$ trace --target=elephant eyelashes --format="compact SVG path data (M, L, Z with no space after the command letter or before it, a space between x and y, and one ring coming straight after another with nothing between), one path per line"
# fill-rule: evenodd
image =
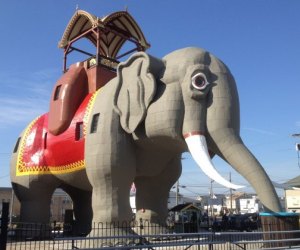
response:
M195 89L200 90L202 90L206 88L206 86L210 83L207 80L206 76L202 73L198 73L192 77L192 85Z

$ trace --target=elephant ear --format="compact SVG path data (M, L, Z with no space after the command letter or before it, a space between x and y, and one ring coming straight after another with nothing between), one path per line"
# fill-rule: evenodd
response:
M133 55L126 61L119 64L117 71L117 78L116 76L117 86L116 93L114 97L114 109L119 115L122 128L129 133L133 133L137 127L145 118L147 109L153 98L156 92L156 78L164 66L163 62L159 59L153 57L143 52L138 52Z

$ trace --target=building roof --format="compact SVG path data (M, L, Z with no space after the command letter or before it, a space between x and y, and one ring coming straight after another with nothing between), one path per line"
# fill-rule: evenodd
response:
M285 183L286 184L290 186L291 187L300 187L300 175L292 179Z
M185 203L187 204L180 204L170 209L169 211L176 212L189 211L193 210L200 211L201 209L197 207L190 203Z
M89 32L94 28L98 28L102 30L100 37L100 53L106 57L115 58L120 50L123 44L128 40L133 42L139 46L141 50L145 50L150 47L143 34L140 28L135 21L127 11L123 11L115 12L102 18L97 17L83 10L77 10L69 22L64 32L61 40L59 43L59 48L65 48L75 40L79 38L84 37L91 41L97 47L97 32Z

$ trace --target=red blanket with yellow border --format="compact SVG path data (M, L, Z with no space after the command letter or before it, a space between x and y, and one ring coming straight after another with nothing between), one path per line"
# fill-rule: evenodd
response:
M84 143L90 111L93 105L96 96L98 92L87 95L87 96L77 110L73 119L68 129L59 135L55 136L48 132L48 114L45 114L32 121L27 128L26 128L20 141L18 154L17 158L16 175L31 175L48 174L52 173L57 174L61 174L80 170L85 168L84 155Z

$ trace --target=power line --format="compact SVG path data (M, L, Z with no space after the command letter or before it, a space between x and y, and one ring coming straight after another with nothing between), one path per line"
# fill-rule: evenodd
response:
M0 176L0 179L2 179L10 176L8 175L10 174L8 174L4 176Z

